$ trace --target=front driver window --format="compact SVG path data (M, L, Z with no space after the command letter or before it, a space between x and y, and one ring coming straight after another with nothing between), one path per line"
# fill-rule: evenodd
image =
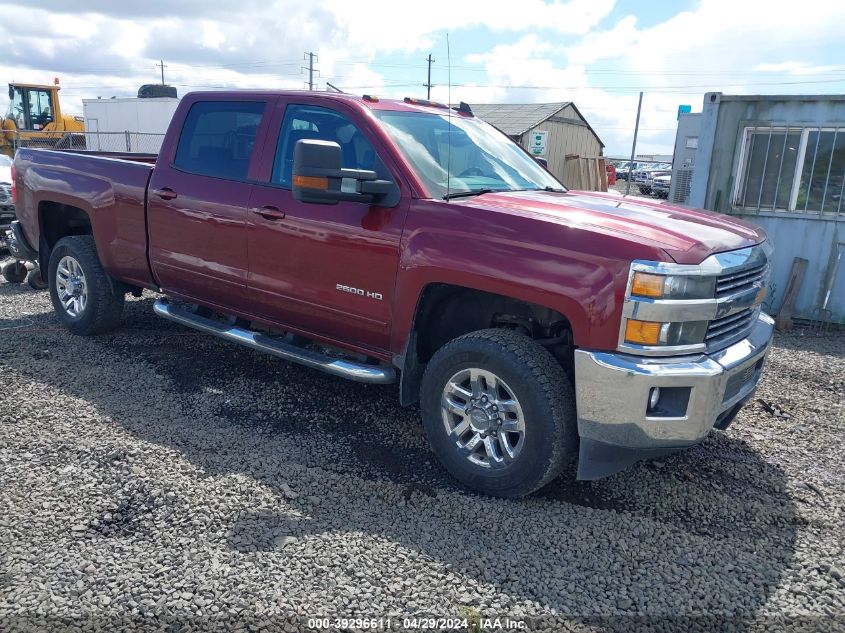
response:
M387 170L376 154L372 146L360 130L345 116L335 111L320 107L300 105L291 105L287 107L278 143L271 182L290 189L292 175L294 147L297 141L305 139L315 139L335 142L340 145L342 153L342 166L346 168L376 171L380 177L387 177Z

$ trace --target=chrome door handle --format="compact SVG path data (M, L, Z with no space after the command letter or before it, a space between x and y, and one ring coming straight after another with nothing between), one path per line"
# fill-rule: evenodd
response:
M177 193L168 187L164 187L160 189L153 190L152 193L158 197L164 200L171 200L177 198Z
M266 219L278 220L279 219L284 219L286 216L285 212L274 206L265 206L258 208L253 208L252 212Z

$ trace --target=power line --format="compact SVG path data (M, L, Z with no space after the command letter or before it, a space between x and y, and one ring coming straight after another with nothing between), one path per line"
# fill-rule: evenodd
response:
M600 85L563 86L555 85L541 86L467 82L454 84L457 87L498 88L535 90L574 89L594 89L617 92L637 92L645 86L651 92L662 92L669 93L692 89L712 89L719 90L733 87L762 86L803 85L834 83L845 81L845 67L839 66L827 70L823 73L811 75L814 79L806 78L790 81L777 80L727 84L717 84L713 83L701 84L650 86L639 85L635 86ZM296 76L306 68L302 66L299 73L272 73L272 67L286 67L300 65L301 62L253 62L238 64L204 65L180 64L176 63L166 64L161 60L155 66L161 69L162 81L164 81L164 68L172 69L215 68L230 70L238 74L263 74L275 76ZM694 72L674 73L670 71L653 73L632 71L628 72L600 69L591 69L586 72L587 76L604 72L609 75L619 73L631 77L646 76L697 76ZM374 87L414 87L404 79L385 77L387 83ZM306 58L309 62L309 88L314 89L313 73L318 71L313 68L313 62L319 57L313 53L305 53ZM770 76L773 71L735 72L731 71L732 76L745 75L756 78ZM110 72L106 69L77 70L75 74L88 75ZM139 68L114 68L115 72L123 76L128 72L144 72ZM429 77L426 86L430 95L430 88L435 86L431 80L431 63L436 61L432 58L429 64ZM262 69L256 73L242 73L234 69L239 68ZM392 65L369 62L368 67L388 67ZM413 64L393 64L394 67L417 67ZM342 76L334 78L339 82L350 80ZM717 71L706 71L700 75L717 74ZM340 62L336 65L347 65L355 62ZM362 89L371 89L375 86L361 86ZM485 69L471 69L479 72Z
M492 88L514 90L566 90L571 91L600 90L612 93L635 93L645 87L652 93L669 94L685 94L691 91L708 90L719 90L757 86L791 86L825 84L845 82L845 76L840 77L838 73L845 73L845 66L826 68L827 77L836 74L835 78L820 79L817 74L813 80L808 78L792 81L769 81L726 84L696 84L652 86L586 85L569 86L555 85L516 85L512 83L481 83L465 82L452 85L462 88ZM313 66L318 57L314 52L308 52L303 55L309 63L307 67L301 66L299 73L273 73L270 69L274 67L283 67L300 64L302 62L272 61L259 61L219 65L165 64L162 59L156 66L160 68L163 84L165 68L216 68L233 69L237 67L261 68L267 72L251 73L236 73L240 75L266 75L276 77L293 77L305 70L309 73L308 89L315 89L314 74L320 72ZM412 88L418 85L410 82L407 78L384 77L384 81L377 85L347 87L356 90L378 90L398 88ZM241 78L236 76L222 82L211 77L204 83L180 83L175 85L190 88L235 88ZM114 82L108 85L76 86L65 90L66 95L82 90L101 90L105 88L119 89L121 85L134 87L135 83ZM428 66L428 81L424 85L428 90L429 99L433 85L431 77L433 58L430 53L427 58ZM378 67L419 67L415 64L380 64L369 61L367 66ZM349 83L356 78L338 76L333 79L338 83ZM588 76L594 72L616 73L621 71L606 69L588 70ZM338 62L338 66L358 63L348 59L344 62ZM79 74L96 74L92 68ZM765 75L772 71L758 71L755 75ZM670 77L672 72L654 74ZM123 68L119 70L124 77L127 69ZM685 76L691 73L677 73L678 76Z
M763 76L775 73L794 74L799 71L809 74L838 74L845 73L845 66L841 65L825 67L823 72L811 73L812 67L807 69L797 68L778 70L698 69L646 71L630 69L591 67L584 65L574 65L583 69L586 74L600 74L634 76L694 76L711 75L715 76L727 74L732 76L745 75L754 76L759 75ZM197 69L231 69L261 67L268 68L301 66L301 60L254 60L250 61L212 64L197 64L173 62L167 66L174 68ZM388 68L418 68L417 62L378 62L370 58L347 58L343 61L334 62L336 66L346 66L364 63L371 67ZM143 68L139 66L128 67L122 66L99 67L69 71L81 74L93 74L113 72L124 73L128 70L140 72ZM452 70L462 70L470 72L488 72L488 67L457 65Z

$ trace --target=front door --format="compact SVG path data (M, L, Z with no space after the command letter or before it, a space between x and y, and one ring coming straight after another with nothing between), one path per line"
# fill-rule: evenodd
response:
M341 111L320 106L291 103L285 107L269 182L254 186L248 217L249 290L254 312L270 320L330 339L352 342L363 348L386 350L389 346L389 327L396 275L399 262L399 244L406 206L402 203L390 208L355 202L340 202L334 205L301 203L292 198L291 185L294 146L299 139L319 139L340 143L344 168L376 170L380 178L396 180L376 152L368 136Z
M255 143L264 111L272 108L264 99L228 101L223 100L195 101L190 107L172 160L159 160L150 181L148 200L148 220L151 264L158 283L165 291L208 304L244 312L247 307L246 283L248 267L246 221L251 185L248 180Z

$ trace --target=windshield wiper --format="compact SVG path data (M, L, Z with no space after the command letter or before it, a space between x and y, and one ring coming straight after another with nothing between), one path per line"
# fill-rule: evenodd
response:
M496 190L488 188L483 188L481 189L465 191L453 192L444 195L443 198L445 200L449 200L455 198L462 197L466 197L480 195L488 193L491 193Z
M561 193L565 193L568 191L563 188L559 188L548 186L543 187L525 188L520 189L516 189L502 190L504 192L510 192L533 191L540 191Z
M449 200L453 198L473 196L496 192L499 193L509 193L523 191L545 191L549 192L566 193L566 189L548 186L541 188L511 189L497 189L485 188L474 190L454 192L449 193L443 196L443 200Z

